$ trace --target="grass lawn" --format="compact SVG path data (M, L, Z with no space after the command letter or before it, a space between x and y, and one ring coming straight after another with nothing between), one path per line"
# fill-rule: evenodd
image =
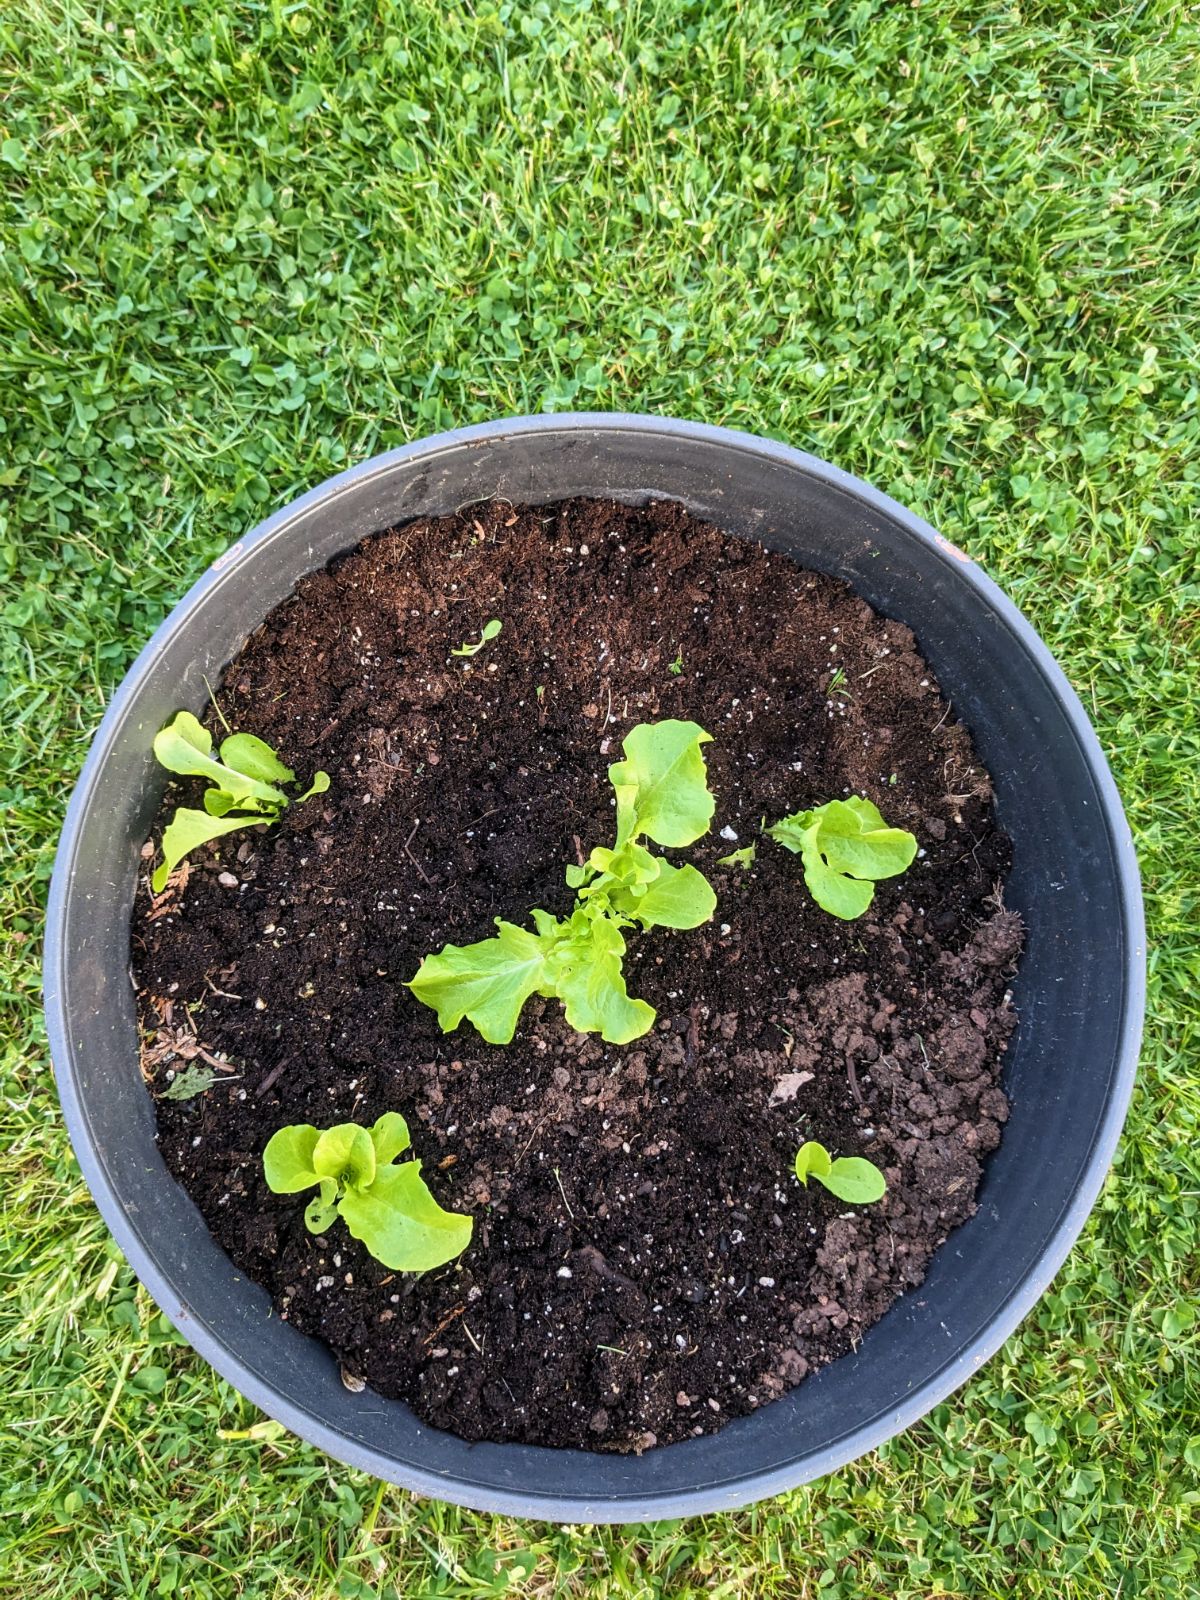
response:
M1198 509L1200 25L1172 0L1094 6L957 0L476 0L466 5L318 0L15 0L0 13L0 430L0 840L0 998L3 1433L0 1445L0 1594L18 1596L357 1597L774 1597L778 1600L1186 1597L1200 1593L1197 982L1200 777ZM147 635L208 561L268 510L348 463L431 430L503 414L574 407L672 413L784 437L880 484L967 547L1019 602L1056 652L1095 718L1139 839L1152 925L1148 1037L1132 1119L1101 1203L1051 1293L987 1368L921 1426L820 1484L742 1513L626 1530L556 1527L464 1513L375 1485L266 1423L173 1335L106 1238L61 1131L39 1014L38 927L60 816L106 698Z

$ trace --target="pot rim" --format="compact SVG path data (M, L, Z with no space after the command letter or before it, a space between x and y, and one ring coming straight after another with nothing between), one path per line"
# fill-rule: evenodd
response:
M353 1466L416 1491L481 1511L570 1522L637 1521L737 1508L821 1477L911 1426L990 1359L1037 1302L1064 1262L1100 1192L1118 1141L1134 1085L1145 999L1145 934L1141 885L1132 837L1101 746L1077 695L1039 635L1005 593L966 555L921 518L875 487L793 446L738 430L675 418L615 412L559 412L499 419L432 434L368 459L324 481L273 513L216 559L175 605L128 668L96 731L67 809L49 890L43 973L46 1023L64 1119L85 1180L106 1224L140 1280L193 1348L235 1389L293 1433ZM825 1442L820 1450L761 1469L664 1493L632 1472L629 1490L594 1500L570 1491L570 1452L560 1451L564 1491L550 1495L473 1480L465 1470L452 1475L405 1462L402 1471L345 1431L313 1416L258 1373L252 1363L212 1330L191 1319L178 1291L143 1239L153 1233L131 1217L95 1148L89 1113L72 1072L66 997L65 923L82 825L109 747L141 683L198 602L237 580L240 555L286 533L296 518L402 463L524 433L572 433L583 429L712 442L785 464L862 503L902 528L960 574L998 618L1058 699L1098 794L1120 905L1125 948L1121 1011L1110 1089L1086 1165L1036 1260L997 1312L951 1358L892 1410ZM529 1446L492 1445L490 1450L529 1450ZM663 1449L687 1449L687 1440Z

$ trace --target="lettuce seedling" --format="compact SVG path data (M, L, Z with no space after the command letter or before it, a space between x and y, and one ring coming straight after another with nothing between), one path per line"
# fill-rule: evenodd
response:
M530 912L535 932L498 918L496 936L462 947L451 945L425 959L408 985L418 1000L436 1010L443 1032L453 1031L466 1017L490 1044L510 1043L523 1005L534 994L562 1000L569 1024L579 1032L598 1032L608 1043L625 1044L649 1031L657 1015L651 1006L628 995L623 973L624 929L632 926L692 929L712 917L717 898L704 876L691 865L677 866L655 856L640 842L643 838L668 847L686 846L707 832L714 808L700 746L711 737L694 722L670 720L636 726L623 741L624 759L608 768L616 799L616 838L613 848L596 847L583 865L567 867L566 882L578 893L571 915L561 920L540 908Z
M917 841L912 833L887 826L875 805L854 795L845 801L833 800L817 808L788 816L765 830L788 850L801 855L806 885L821 908L842 920L852 920L864 914L874 897L874 882L904 873L916 855Z
M883 1173L871 1161L857 1157L831 1159L828 1150L815 1140L803 1144L795 1157L795 1174L806 1187L811 1175L839 1199L854 1204L868 1204L880 1200L887 1190Z
M308 790L293 802L278 785L294 783L295 775L263 740L246 733L231 734L221 743L219 760L212 756L212 736L191 713L184 711L155 737L152 748L159 763L174 774L206 777L212 786L204 794L204 810L178 808L163 834L162 845L164 860L152 876L152 890L160 894L176 865L197 846L219 836L256 823L276 821L291 802L298 804L329 787L328 774L318 770Z
M451 655L455 657L472 657L484 648L486 644L499 635L502 630L502 622L497 619L491 619L484 625L478 641L473 643L465 643L460 646L451 649Z
M291 1125L278 1130L266 1144L263 1159L266 1182L274 1193L291 1194L319 1185L319 1194L307 1206L303 1217L311 1233L325 1233L338 1216L376 1259L394 1271L422 1273L458 1257L472 1239L472 1217L443 1210L420 1175L420 1159L397 1165L394 1159L410 1147L409 1129L402 1115L388 1111L369 1130L355 1123L341 1123L322 1132L309 1124Z

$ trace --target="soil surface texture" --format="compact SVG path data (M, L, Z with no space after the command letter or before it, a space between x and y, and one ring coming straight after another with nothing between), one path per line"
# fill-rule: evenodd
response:
M848 587L691 518L681 506L577 500L533 508L496 502L377 534L304 581L247 642L215 691L228 725L266 738L303 780L325 768L330 790L288 811L277 826L234 833L201 850L152 898L147 853L131 930L143 1051L164 1157L238 1267L271 1291L281 1316L332 1346L348 1383L407 1400L424 1421L464 1437L632 1452L719 1428L846 1352L898 1297L920 1285L933 1252L972 1211L985 1155L998 1144L1008 1105L997 1080L1014 1019L1007 988L1023 943L1020 919L1002 906L1010 846L992 818L989 778L906 627L880 617ZM653 1032L623 1048L569 1030L558 1002L530 1001L510 1047L488 1047L467 1023L449 1036L403 986L426 953L491 935L496 915L524 925L533 906L564 916L574 900L563 871L614 832L609 766L632 726L672 716L700 722L717 810L710 835L670 858L694 862L719 894L715 920L694 932L628 930L627 987L658 1010ZM400 1110L438 1201L475 1217L473 1242L458 1261L420 1278L388 1272L338 1222L318 1238L302 1222L307 1195L276 1196L265 1187L261 1150L282 1124L372 1120ZM798 858L759 833L761 823L856 792L918 838L921 854L856 923L839 922L811 900ZM793 1176L794 1153L809 1137L883 1167L889 1188L881 1204L853 1208ZM188 1099L161 1098L185 1068L214 1070L212 1087ZM179 803L200 804L198 779L170 784L153 838ZM494 617L504 631L470 659L450 655ZM723 868L717 859L754 841L754 864Z

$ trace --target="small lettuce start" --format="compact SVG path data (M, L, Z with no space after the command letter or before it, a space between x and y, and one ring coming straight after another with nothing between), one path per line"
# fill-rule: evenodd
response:
M307 1123L278 1129L264 1148L263 1161L267 1185L274 1193L291 1194L319 1185L319 1195L310 1201L303 1216L310 1232L324 1233L338 1217L377 1260L393 1271L421 1273L442 1265L461 1254L472 1239L472 1217L443 1210L422 1179L420 1159L396 1165L395 1158L410 1147L409 1129L402 1115L388 1111L368 1129L354 1123L338 1124L322 1132Z
M318 770L308 790L292 802L279 785L294 783L295 773L281 762L269 745L255 736L243 733L230 734L220 745L219 760L212 756L213 737L190 712L182 711L153 739L153 751L160 764L173 774L206 777L212 786L204 793L204 810L179 807L162 835L163 860L150 881L154 894L161 893L176 865L196 847L222 835L254 824L275 822L291 803L299 804L330 786L327 774Z
M453 1031L466 1017L489 1044L510 1044L523 1005L533 994L562 1001L569 1025L580 1032L598 1032L608 1043L625 1044L649 1031L657 1015L651 1006L628 995L623 972L627 927L693 929L712 917L717 899L705 877L691 865L677 866L653 855L640 841L645 838L665 847L686 847L707 831L715 808L700 747L711 737L694 722L667 720L635 727L623 741L624 759L608 768L616 799L616 837L613 848L596 847L583 865L567 867L566 883L577 892L575 907L565 920L537 908L530 913L534 932L497 917L497 935L464 947L450 945L424 959L408 986L418 1000L436 1010L443 1033Z
M454 657L472 657L481 651L486 644L498 636L502 630L502 622L498 619L490 619L483 627L477 642L465 642L461 646L451 649L450 654Z
M844 801L833 800L817 808L788 816L766 829L767 834L790 851L801 855L805 881L816 902L826 911L843 920L855 920L869 908L874 895L874 882L904 873L917 853L917 840L909 831L888 827L876 807L868 800L853 796Z
M886 1183L883 1174L872 1162L860 1157L840 1157L832 1160L828 1151L820 1142L808 1141L800 1148L795 1159L795 1175L806 1186L811 1175L838 1198L851 1204L869 1204L880 1200L886 1192Z

